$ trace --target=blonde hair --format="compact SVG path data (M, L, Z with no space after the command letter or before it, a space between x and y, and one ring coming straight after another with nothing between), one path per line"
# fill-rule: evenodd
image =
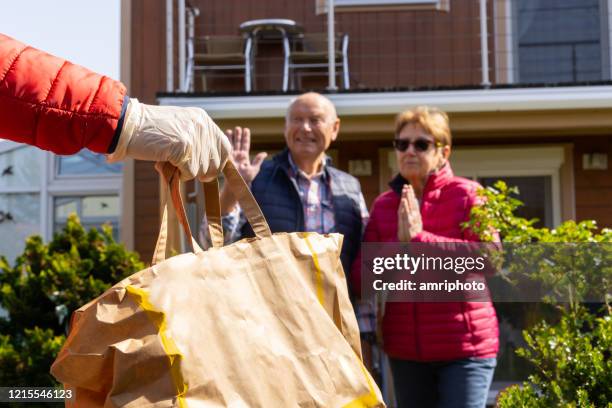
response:
M450 146L452 141L449 123L449 119L447 114L438 108L424 106L420 106L404 111L398 114L395 121L395 137L398 137L400 133L407 124L417 124L426 132L433 137L436 142Z

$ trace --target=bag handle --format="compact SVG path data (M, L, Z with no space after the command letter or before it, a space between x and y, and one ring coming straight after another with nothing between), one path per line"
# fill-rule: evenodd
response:
M223 230L221 220L221 214L219 198L219 186L218 179L208 182L204 182L203 185L205 204L205 213L207 221L209 235L210 235L212 246L216 248L222 247L224 244Z
M273 235L266 220L258 204L246 183L232 162L228 160L226 165L223 170L223 173L229 186L230 190L239 203L245 215L257 238L269 237Z
M162 203L163 211L162 219L160 229L152 261L152 266L166 259L166 251L168 231L168 205L167 198L169 189L174 209L186 238L186 242L190 243L193 252L198 253L203 251L196 241L193 237L187 218L182 197L180 193L180 178L178 169L169 163L158 162L155 167L162 177L165 183L165 192Z
M166 190L162 204L164 209L159 233L152 262L152 266L164 260L167 243L168 226L167 205L167 192L169 188L174 208L186 238L186 242L190 242L194 253L202 252L201 248L193 237L186 215L180 191L180 175L178 169L167 162L158 162L155 166L165 182ZM260 208L247 185L232 162L228 160L223 172L230 190L239 203L256 236L261 238L273 236L269 226ZM213 247L222 247L224 242L220 211L218 178L210 182L203 183L205 198L206 217Z

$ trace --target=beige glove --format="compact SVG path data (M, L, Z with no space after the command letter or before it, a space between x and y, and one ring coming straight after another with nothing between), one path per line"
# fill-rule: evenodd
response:
M186 107L158 106L139 103L137 99L130 99L127 109L123 128L115 152L106 157L110 163L122 160L127 156L140 160L155 161L168 161L179 169L181 173L181 179L186 180L197 178L202 181L209 181L217 177L229 158L231 147L229 140L203 109L192 107Z

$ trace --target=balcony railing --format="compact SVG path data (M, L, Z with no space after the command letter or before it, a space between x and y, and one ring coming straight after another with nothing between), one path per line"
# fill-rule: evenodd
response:
M377 2L373 1L339 2L333 19L321 12L326 0L296 0L287 6L271 5L269 9L229 13L222 12L219 0L193 0L189 6L181 7L185 0L178 0L178 60L175 66L179 81L169 80L168 91L197 92L289 92L307 89L330 89L330 73L340 89L425 89L589 83L608 81L612 78L610 49L612 18L604 0L559 0L554 2L539 0L494 0L414 1ZM261 26L259 31L240 29L247 20L292 21L294 25ZM224 7L234 9L248 6L237 0L223 0ZM380 9L373 6L394 3ZM330 31L334 42L330 49ZM335 26L329 30L331 20Z

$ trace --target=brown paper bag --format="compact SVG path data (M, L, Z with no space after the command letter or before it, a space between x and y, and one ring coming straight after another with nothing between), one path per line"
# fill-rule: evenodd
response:
M361 361L358 327L348 297L344 275L339 258L342 238L340 234L288 233L272 234L258 206L231 162L224 171L226 179L245 212L257 236L224 247L220 219L217 182L205 184L207 217L214 247L203 252L192 237L180 197L178 174L170 165L161 169L171 187L173 204L193 252L165 259L167 212L165 208L152 266L129 277L74 313L70 335L50 370L56 379L73 391L76 399L66 404L81 407L368 407L384 407L380 391Z

